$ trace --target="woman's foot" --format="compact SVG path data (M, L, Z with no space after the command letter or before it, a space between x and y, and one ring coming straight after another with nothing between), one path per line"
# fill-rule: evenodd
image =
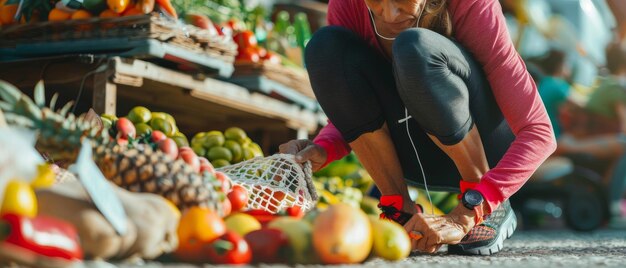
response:
M506 200L487 217L484 222L474 227L463 239L459 244L448 246L448 253L466 255L492 255L502 250L505 240L511 237L517 226L517 220L508 200Z

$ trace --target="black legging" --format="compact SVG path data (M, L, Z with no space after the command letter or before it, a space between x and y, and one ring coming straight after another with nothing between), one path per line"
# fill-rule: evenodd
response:
M318 30L308 44L305 55L312 86L320 105L347 142L355 141L360 135L380 129L386 122L405 175L409 183L419 186L423 185L422 175L404 123L397 122L405 117L405 107L413 119L407 121L411 136L419 154L429 186L433 189L457 191L461 177L453 162L426 134L430 134L438 138L441 143L451 145L459 143L475 124L481 136L489 166L494 168L514 139L513 135L494 98L481 68L464 49L454 42L434 32L424 29L409 29L400 34L394 42L392 63L351 31L341 27L331 26Z

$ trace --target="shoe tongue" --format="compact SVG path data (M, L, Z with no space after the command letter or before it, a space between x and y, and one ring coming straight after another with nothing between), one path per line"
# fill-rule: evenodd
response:
M402 211L403 207L403 200L402 196L398 195L385 195L380 198L380 205L385 206L392 206L396 208L397 210Z

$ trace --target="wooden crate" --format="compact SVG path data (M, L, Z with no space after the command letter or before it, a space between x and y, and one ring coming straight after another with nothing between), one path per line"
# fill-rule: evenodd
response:
M83 20L73 20L58 22L44 22L11 26L4 28L0 31L0 60L12 60L55 55L74 54L97 54L113 56L135 57L144 59L157 58L183 64L188 63L207 67L219 71L222 76L228 77L234 71L232 66L238 48L231 38L217 35L208 31L155 14L114 18L94 18Z
M313 99L315 98L306 70L266 62L260 63L236 62L235 65L235 71L232 78L255 76L262 76L277 82L295 90L306 97Z

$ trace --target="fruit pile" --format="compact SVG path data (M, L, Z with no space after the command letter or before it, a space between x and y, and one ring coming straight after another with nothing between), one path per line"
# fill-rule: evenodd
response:
M214 167L218 168L241 162L247 160L257 157L264 157L261 147L250 139L245 131L240 128L234 127L230 127L223 132L216 130L198 133L191 139L191 147L197 155L206 157L210 161Z
M118 144L126 145L130 142L136 141L140 143L152 143L157 145L161 150L174 158L178 157L178 150L190 146L187 137L179 131L174 117L169 114L161 112L151 112L148 108L141 106L132 108L126 117L119 118L114 115L106 114L101 115L101 119L105 128L109 129L109 133L111 137L116 137Z
M193 208L183 213L178 228L179 246L174 255L177 261L197 263L226 264L278 264L351 264L360 263L372 256L394 261L408 257L411 247L410 240L404 228L397 223L368 216L358 209L346 204L336 204L321 212L314 211L305 215L276 217L269 222L261 223L254 212L235 212L222 219L209 209Z
M159 8L165 13L172 17L177 18L177 13L169 0L93 0L75 1L71 2L67 5L58 0L26 1L23 5L19 20L15 19L18 8L19 0L0 0L0 25L10 25L20 23L46 21L58 21L88 19L93 17L110 18L125 16L148 14Z
M357 188L344 184L344 180L339 177L317 177L314 182L317 191L320 197L316 207L319 209L326 209L328 206L339 203L345 203L359 209L364 194Z

